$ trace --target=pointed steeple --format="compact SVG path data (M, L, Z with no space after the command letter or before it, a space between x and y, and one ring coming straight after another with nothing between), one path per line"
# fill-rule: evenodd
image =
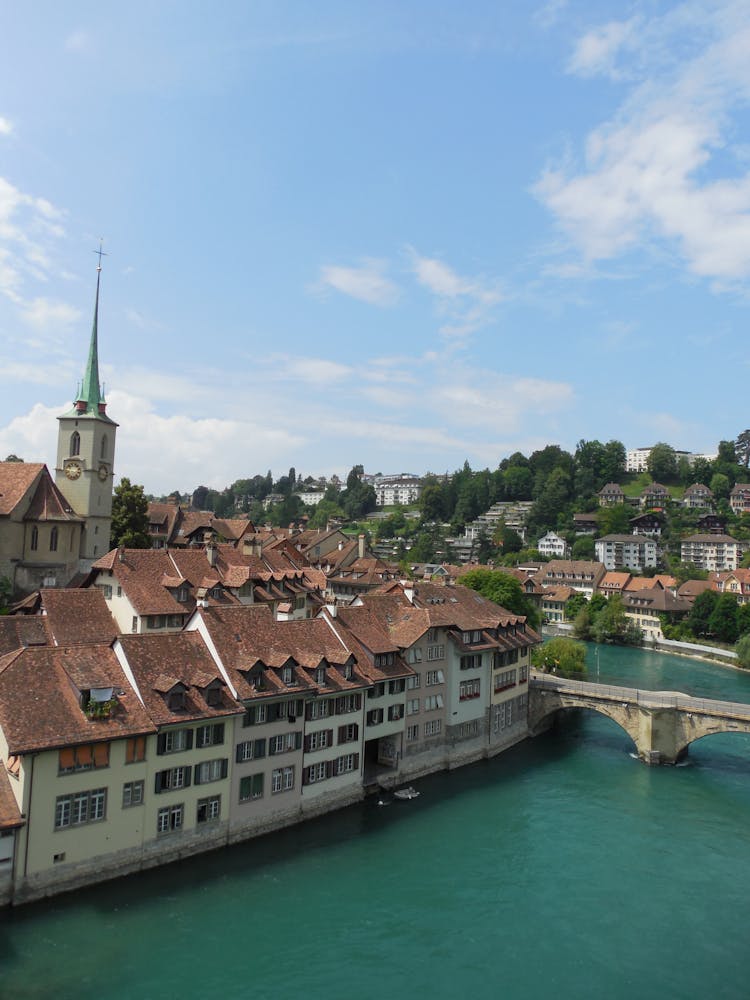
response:
M73 410L78 416L91 415L106 417L106 402L99 379L98 350L98 319L100 284L101 268L101 257L107 255L102 251L100 242L99 250L93 251L99 255L99 262L97 266L97 278L94 315L88 357L83 379L78 388Z
M99 297L101 268L100 264L97 268L97 279L95 305L89 353L83 380L76 404L77 409L86 412L98 414L105 401L100 389L98 361L98 319ZM85 408L81 405L85 403Z

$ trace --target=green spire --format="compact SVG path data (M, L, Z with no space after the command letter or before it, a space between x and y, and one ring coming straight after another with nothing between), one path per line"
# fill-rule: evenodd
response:
M80 393L76 402L86 402L86 412L99 413L100 407L105 401L100 388L98 362L98 315L101 266L98 265L95 306L91 337L88 358Z

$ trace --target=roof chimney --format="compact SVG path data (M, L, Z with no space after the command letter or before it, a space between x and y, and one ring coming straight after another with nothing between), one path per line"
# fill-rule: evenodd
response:
M206 544L205 550L208 562L211 567L215 567L217 559L217 548L213 540L209 540Z
M358 558L363 560L365 553L365 534L358 534Z

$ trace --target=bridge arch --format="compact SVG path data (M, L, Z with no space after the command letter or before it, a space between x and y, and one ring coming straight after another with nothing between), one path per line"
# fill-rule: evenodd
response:
M592 700L588 703L579 696L573 702L556 693L545 692L543 696L534 699L534 704L530 705L529 720L529 729L532 736L538 735L552 725L555 718L572 710L583 710L603 716L612 720L629 738L638 750L639 723L634 706Z
M697 731L693 735L677 740L675 747L679 760L687 755L691 748L700 743L705 745L714 736L731 735L744 737L745 745L750 750L750 731L746 729L738 729L736 724L715 724L702 726L703 732Z

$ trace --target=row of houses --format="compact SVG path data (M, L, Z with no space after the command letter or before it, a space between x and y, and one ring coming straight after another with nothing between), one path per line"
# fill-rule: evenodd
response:
M541 640L524 620L460 586L389 584L344 606L322 605L311 618L283 619L267 600L248 605L201 598L179 630L122 630L110 611L105 584L74 590L42 590L34 601L0 623L0 899L21 902L259 835L359 800L367 793L498 753L527 735L527 692L531 648Z
M634 503L642 508L655 509L662 509L676 503L688 510L714 510L715 500L713 490L701 483L695 483L686 488L680 501L674 501L668 488L660 483L654 482L648 484L637 498L628 498L619 483L609 482L597 494L600 506L604 507L628 503ZM750 511L750 484L737 483L732 489L729 496L729 506L736 516Z

